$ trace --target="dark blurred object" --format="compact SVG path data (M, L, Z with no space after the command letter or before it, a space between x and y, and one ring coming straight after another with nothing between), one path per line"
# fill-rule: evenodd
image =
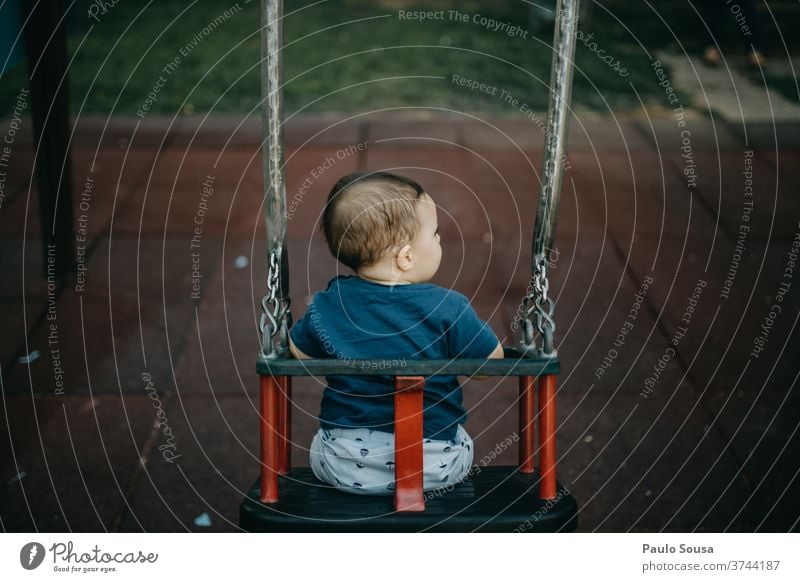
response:
M528 29L538 34L549 32L554 24L556 11L556 0L538 0L535 2L531 2L528 9ZM581 2L579 10L579 23L584 26L587 26L591 20L591 14L594 3L592 0Z
M67 38L67 11L64 0L41 1L37 0L22 0L21 4L31 95L35 147L35 168L39 189L41 231L43 242L45 277L53 273L58 280L70 272L74 264L71 187L71 165L69 145L70 128L67 65L68 61Z
M15 67L17 63L24 58L23 45L22 41L19 37L21 25L20 10L20 4L19 0L8 0L0 5L0 59L2 59L2 63L0 63L0 75Z
M719 48L719 44L722 38L725 23L732 20L735 24L747 55L747 62L749 66L759 69L766 67L766 62L761 51L761 46L760 28L755 0L738 0L734 2L723 0L710 0L710 15L707 21L711 37L703 55L705 63L712 66L719 66L723 60Z

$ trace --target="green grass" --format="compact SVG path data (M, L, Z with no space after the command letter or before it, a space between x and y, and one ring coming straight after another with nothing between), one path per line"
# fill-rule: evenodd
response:
M399 20L397 8L414 9L407 1L329 0L315 3L297 0L286 3L284 67L286 112L355 112L391 107L413 106L445 108L513 115L519 110L495 97L452 84L454 73L505 90L531 109L541 111L547 108L547 84L549 80L551 30L522 39L491 31L475 23L448 20L418 23ZM74 11L69 41L71 106L74 113L136 115L168 63L181 56L180 65L165 81L148 115L170 115L189 113L241 114L255 109L260 98L259 71L260 48L258 2L239 0L240 10L207 36L201 30L235 3L161 0L149 3L120 2L97 22L87 17L85 5ZM639 43L646 42L651 48L669 43L669 30L645 7L615 0L607 11L596 5L589 26L599 47L629 70L627 78L619 75L580 42L578 46L573 97L576 107L601 111L638 107L637 92L644 101L662 102L663 94L649 67L651 59ZM454 2L440 0L419 4L426 9L457 9L470 17L479 14L525 28L529 27L527 3ZM0 108L5 116L12 108L15 95L27 84L24 63L5 75L0 86ZM183 58L180 52L198 33L204 38ZM679 14L667 7L666 18L678 27Z

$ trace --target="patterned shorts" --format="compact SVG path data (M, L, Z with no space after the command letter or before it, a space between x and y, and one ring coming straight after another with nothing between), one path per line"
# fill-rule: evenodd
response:
M392 495L394 491L394 434L367 429L319 429L312 441L310 448L310 464L314 473L320 480L346 492L367 495ZM456 434L452 440L442 440L424 439L423 444L423 489L427 492L456 484L467 476L473 461L473 441L462 426L458 425Z

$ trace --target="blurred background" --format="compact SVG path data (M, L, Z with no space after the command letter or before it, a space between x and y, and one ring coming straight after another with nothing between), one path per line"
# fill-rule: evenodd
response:
M2 376L0 528L4 531L236 531L238 505L258 474L258 321L266 274L261 147L259 4L254 1L58 2L46 8L28 0L0 5L0 361ZM800 246L800 98L796 70L800 5L791 1L583 0L578 25L568 156L551 277L562 371L558 394L559 480L577 497L581 531L797 531L800 518L800 402L797 391L798 250ZM505 344L519 341L512 322L530 279L530 242L536 209L548 103L554 2L344 1L285 2L283 53L287 191L292 310L297 320L315 293L340 271L319 234L318 218L329 189L341 175L359 169L387 169L415 177L438 203L445 259L434 282L466 294ZM464 383L477 460L517 430L516 379ZM307 448L316 425L323 380L295 380L293 460L307 466ZM491 462L514 464L515 446Z
M285 101L287 112L351 112L373 107L431 106L515 116L515 108L499 99L439 81L461 70L523 98L535 110L546 110L549 72L555 0L495 3L483 1L450 2L362 1L347 0L340 2L286 2L284 28ZM115 2L75 2L68 18L69 88L76 97L70 104L72 114L135 115L142 103L141 94L176 56L182 57L179 74L172 75L149 113L169 116L213 113L246 114L253 112L259 100L259 3L254 0L235 3L204 1L184 2L164 0L138 4L119 0ZM607 112L661 106L661 90L652 80L650 65L656 53L699 58L715 40L731 65L745 59L740 22L753 28L754 24L740 16L748 2L730 3L713 0L657 0L646 4L612 0L582 2L580 29L587 38L577 41L574 106L577 110ZM800 10L793 1L755 3L760 51L773 57L763 72L766 87L795 102L799 99L790 56L795 49ZM25 54L20 38L4 74L0 98L5 115L12 111L16 87L26 84L26 65L13 66ZM401 11L444 11L444 19L416 21L397 17ZM234 13L218 22L228 23L218 34L203 34L203 29L228 10ZM12 24L14 1L3 5L5 27ZM17 31L10 29L4 43L13 45ZM509 26L497 31L485 19ZM468 15L467 23L456 18L450 11ZM754 79L761 84L761 73L756 69ZM612 74L624 68L628 75Z

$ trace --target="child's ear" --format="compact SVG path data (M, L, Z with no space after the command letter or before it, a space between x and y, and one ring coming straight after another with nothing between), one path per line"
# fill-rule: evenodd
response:
M414 262L412 252L412 248L410 244L406 244L400 248L395 258L397 266L401 271L407 271L413 268L413 264Z

